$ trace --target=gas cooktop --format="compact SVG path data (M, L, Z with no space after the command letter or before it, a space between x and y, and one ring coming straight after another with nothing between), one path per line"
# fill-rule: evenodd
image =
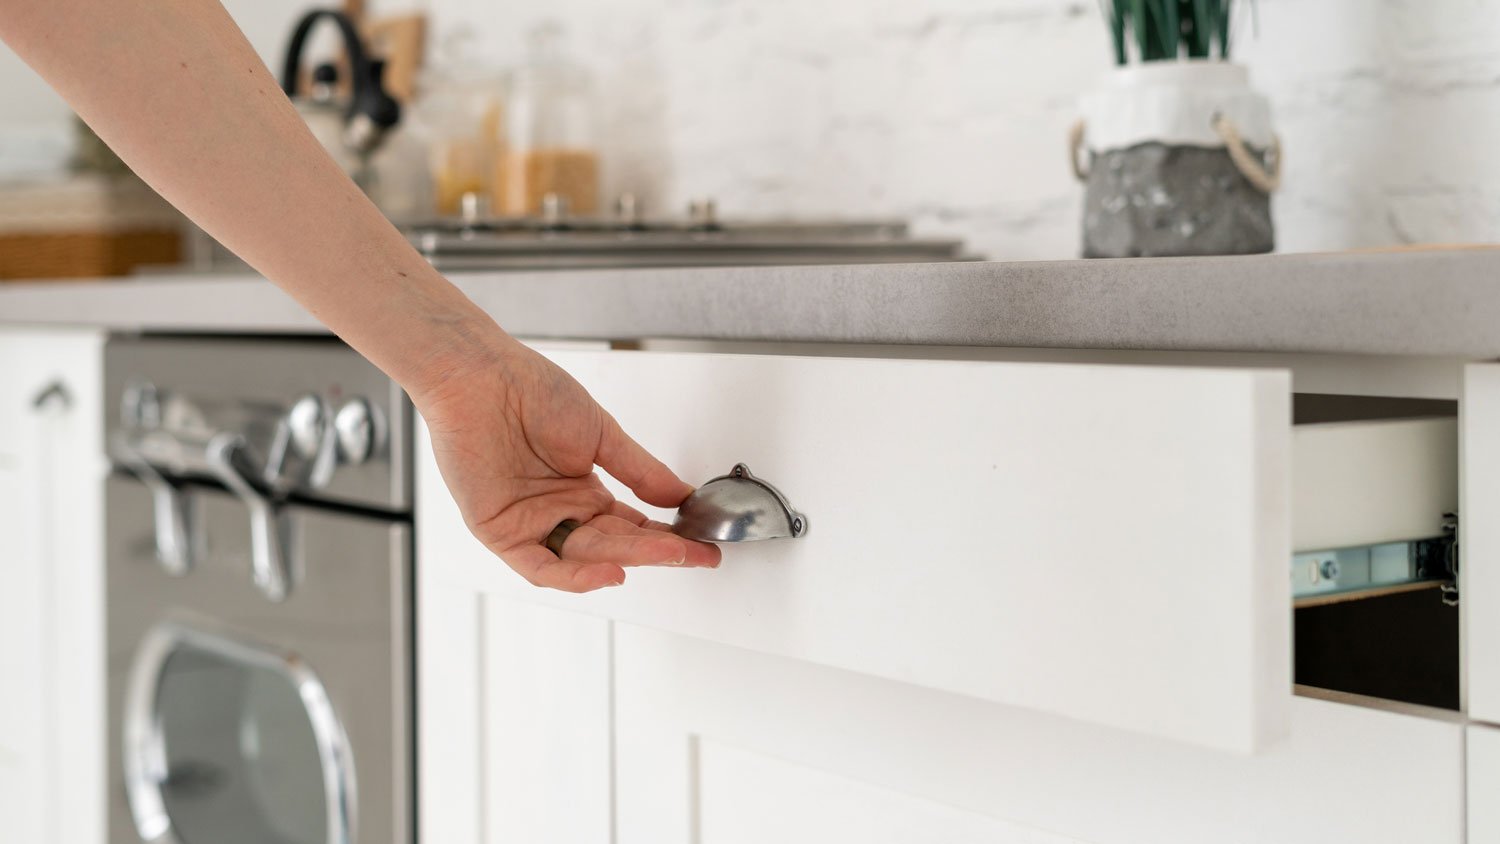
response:
M476 214L418 222L405 228L413 244L440 270L511 270L621 267L669 267L930 262L973 260L958 239L913 238L905 222L892 220L798 221L720 220L711 201L693 202L685 219L648 219L636 213L634 201L622 196L612 217L573 217L560 213L556 204L546 204L542 216L500 219Z

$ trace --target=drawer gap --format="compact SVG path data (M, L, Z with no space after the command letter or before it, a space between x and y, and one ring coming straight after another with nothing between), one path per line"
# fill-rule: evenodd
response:
M1454 586L1457 570L1457 402L1439 400L1312 394L1296 394L1293 403L1294 550L1290 563L1294 616L1294 676L1298 686L1457 711L1460 697L1459 616Z
M1312 393L1296 393L1293 397L1293 425L1345 422L1446 417L1456 418L1458 414L1458 403L1452 400L1373 396L1340 395Z
M1413 591L1396 591L1369 595L1356 599L1295 609L1294 656L1295 683L1304 686L1452 710L1459 709L1459 610L1445 601L1440 589L1424 588Z

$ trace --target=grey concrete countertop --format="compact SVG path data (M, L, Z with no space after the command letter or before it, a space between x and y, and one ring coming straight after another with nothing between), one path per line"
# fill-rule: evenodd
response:
M1500 249L1129 260L602 271L456 275L453 280L517 336L616 339L640 337L1072 348L1430 355L1476 359L1500 358ZM0 285L0 323L93 325L128 331L212 333L321 333L323 329L277 288L258 278L183 276L121 281Z

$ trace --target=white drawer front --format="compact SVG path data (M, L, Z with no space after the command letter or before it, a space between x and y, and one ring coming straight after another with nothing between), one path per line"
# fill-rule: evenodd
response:
M1216 748L1252 752L1283 733L1290 708L1288 549L1289 384L1285 372L1016 363L869 360L568 351L549 354L588 388L634 436L691 482L701 482L741 462L782 490L811 520L806 538L729 546L718 571L632 570L625 587L580 597L534 589L510 573L467 536L423 448L419 510L422 562L492 590L728 644Z

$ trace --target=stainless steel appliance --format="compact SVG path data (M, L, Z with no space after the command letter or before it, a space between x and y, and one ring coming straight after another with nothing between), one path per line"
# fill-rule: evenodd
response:
M614 216L570 217L560 201L544 201L544 214L533 218L490 217L483 214L483 203L470 195L462 218L424 221L406 226L410 240L441 271L571 269L635 267L735 266L932 262L972 260L960 240L912 237L905 222L891 220L843 221L761 221L720 219L711 199L692 203L684 219L652 219L642 216L633 197L620 198Z
M340 343L316 340L249 341L193 338L120 338L106 347L106 388L120 414L108 424L108 449L117 468L107 483L107 605L112 844L139 842L321 844L409 842L413 837L410 406L396 385Z

